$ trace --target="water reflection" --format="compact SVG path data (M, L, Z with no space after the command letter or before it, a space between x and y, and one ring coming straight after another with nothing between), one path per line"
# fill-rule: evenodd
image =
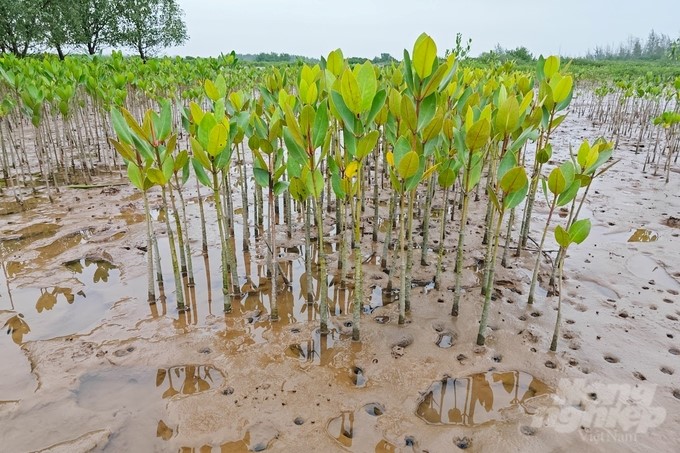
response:
M647 229L641 228L636 230L635 230L628 240L628 242L653 242L658 240L659 236L658 232Z
M206 365L184 365L158 369L156 375L156 388L168 387L163 392L162 399L170 398L178 394L185 395L190 395L206 391L221 384L224 379L223 373L212 366Z
M354 451L385 453L396 452L396 446L384 439L377 426L377 419L384 414L385 410L382 405L376 403L372 403L367 405L356 411L344 411L338 416L330 419L326 427L327 433L344 448Z
M482 373L462 378L446 378L433 384L417 406L416 414L425 421L432 424L449 424L469 426L476 426L489 422L500 419L502 411L511 407L522 406L533 397L553 393L547 385L525 372L510 371Z
M30 332L30 328L24 319L23 314L17 314L7 320L3 326L3 329L7 328L7 334L11 336L15 344L20 345L23 343L23 336Z
M297 358L301 362L310 363L316 365L328 365L337 352L333 350L335 342L339 340L339 335L337 331L333 330L327 335L320 335L319 329L316 329L313 334L313 338L304 342L292 344L286 349L286 355L293 358Z

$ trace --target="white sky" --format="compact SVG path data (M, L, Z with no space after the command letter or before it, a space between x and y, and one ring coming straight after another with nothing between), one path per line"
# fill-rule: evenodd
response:
M281 52L312 57L324 56L339 46L346 57L357 56L372 58L385 51L400 59L404 48L412 49L413 42L422 31L433 36L441 55L446 48L454 48L456 32L461 32L465 40L472 37L472 55L492 49L498 42L506 49L524 45L535 54L582 55L597 45L617 44L632 36L646 38L651 28L674 39L680 36L680 0L382 0L177 0L184 11L190 40L183 46L169 49L165 53L172 55L214 56L234 50L238 53Z

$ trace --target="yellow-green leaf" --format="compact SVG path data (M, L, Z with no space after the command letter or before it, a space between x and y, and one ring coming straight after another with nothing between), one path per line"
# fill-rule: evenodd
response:
M406 179L411 177L417 173L419 165L419 158L418 154L414 151L410 151L405 154L399 163L397 170L399 175L402 179Z
M424 33L417 40L413 50L413 60L412 65L421 81L431 75L433 69L433 65L436 58L437 50L436 44L431 37Z

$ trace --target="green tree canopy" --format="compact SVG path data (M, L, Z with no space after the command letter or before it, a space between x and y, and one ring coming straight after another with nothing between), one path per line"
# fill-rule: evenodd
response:
M119 26L116 34L115 43L135 50L144 61L162 48L181 44L188 39L186 26L183 20L183 12L175 0L119 0L118 16Z

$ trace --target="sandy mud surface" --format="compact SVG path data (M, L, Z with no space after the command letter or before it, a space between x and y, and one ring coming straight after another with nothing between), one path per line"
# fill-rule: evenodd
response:
M459 318L450 317L457 222L447 222L445 269L441 292L433 289L435 254L427 267L414 262L412 304L407 326L397 326L398 309L378 259L383 243L372 244L369 232L363 243L365 307L361 323L362 342L351 343L352 284L332 279L329 294L334 330L325 338L318 334L318 308L303 301L307 284L317 285L318 273L308 276L304 272L302 218L296 217L292 239L287 239L284 225L278 229L279 261L292 286L279 296L280 322L268 321L271 287L265 276L265 245L237 254L244 295L227 317L222 312L218 250L211 248L208 260L201 255L196 191L187 193L196 284L188 313L176 312L168 248L162 222L156 223L162 249L167 298L150 307L146 302L144 215L141 197L119 179L107 180L117 185L86 190L62 189L53 204L38 195L22 213L8 197L1 200L0 235L4 250L0 287L0 322L6 334L0 337L0 450L9 452L162 451L202 452L291 451L417 452L486 451L676 451L680 439L680 176L675 171L666 185L661 175L643 174L644 153L634 154L634 144L621 141L614 157L621 160L592 187L585 210L595 226L586 243L570 248L565 267L563 323L558 353L548 353L558 298L547 295L548 263L544 263L536 304L526 305L534 254L529 251L498 270L486 347L474 347L482 305L477 264L483 257L481 242L484 203L474 207L468 230L476 239L465 252L464 295ZM587 120L573 116L566 121L552 143L559 161L584 138L595 139L599 133ZM531 237L538 239L547 211L546 203L538 199ZM338 253L335 236L327 236L331 278L336 273ZM438 194L433 207L435 217L449 211ZM209 217L209 242L217 244L215 218ZM245 227L236 215L236 251ZM326 214L327 231L334 231L334 214ZM247 227L252 237L256 229L252 220ZM158 208L161 200L153 193L152 203ZM155 208L156 219L166 214ZM548 250L556 249L549 236Z

